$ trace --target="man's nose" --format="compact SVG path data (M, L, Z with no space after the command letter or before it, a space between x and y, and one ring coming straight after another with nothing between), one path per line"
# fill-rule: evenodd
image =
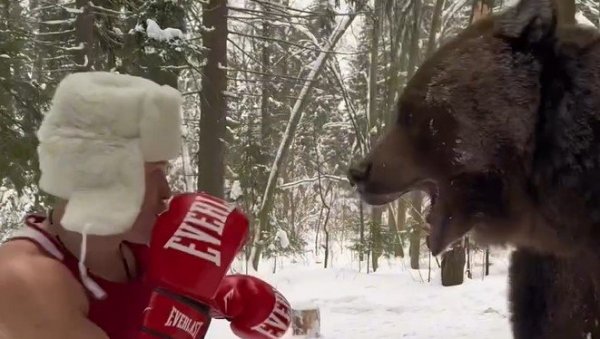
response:
M347 176L349 180L351 185L353 186L362 182L366 181L369 177L370 171L371 173L372 163L369 161L362 161L359 163L351 166L348 172Z

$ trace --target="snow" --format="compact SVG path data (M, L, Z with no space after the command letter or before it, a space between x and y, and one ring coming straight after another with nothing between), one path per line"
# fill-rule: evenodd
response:
M241 188L241 185L239 180L235 180L232 184L229 195L230 195L230 199L234 200L234 201L238 199L241 195L242 197L243 192Z
M584 26L591 27L595 28L596 26L581 12L577 12L575 16L576 22L580 25Z
M147 26L146 33L149 38L159 41L168 41L172 40L176 38L183 39L183 34L180 29L172 28L168 28L162 29L155 21L151 19L146 20Z
M52 25L71 24L75 22L77 20L75 19L67 19L65 20L49 20L40 22L41 24Z
M136 26L127 33L132 34L137 33L141 33L146 32L141 24L136 24Z
M62 48L62 50L69 51L77 51L82 50L86 47L85 46L83 42L80 42L77 46Z
M290 242L287 234L284 230L280 229L279 229L276 234L276 239L278 239L279 243L283 249L287 248L289 246Z
M357 263L347 259L349 251L341 254L337 251L334 256L333 268L323 269L322 264L315 264L315 258L299 260L295 263L288 259L279 258L277 273L272 275L273 262L262 262L258 272L249 273L268 281L286 296L294 309L319 308L321 316L321 331L323 339L388 339L405 338L412 339L435 338L456 339L471 338L502 339L511 338L507 301L507 280L508 252L492 251L492 263L489 276L482 278L482 253L473 256L473 262L480 265L473 268L473 279L465 279L465 284L453 287L441 287L438 267L432 272L431 282L427 283L427 270L411 270L408 259L394 260L380 259L381 268L375 273L366 274L363 266L363 272L359 272ZM235 338L226 320L214 320L206 339L224 339ZM239 263L237 272L244 273L244 265ZM299 336L293 336L289 333L283 338L303 338ZM423 259L421 267L427 268L427 260Z
M6 54L0 54L0 58L10 59L10 56Z
M79 8L62 7L64 10L71 14L82 14L84 11L83 7Z

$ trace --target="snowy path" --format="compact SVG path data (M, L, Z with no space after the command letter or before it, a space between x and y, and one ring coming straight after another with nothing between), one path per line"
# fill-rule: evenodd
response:
M508 260L504 257L493 258L492 274L481 281L480 271L472 281L467 279L465 284L455 287L442 287L439 281L438 271L433 274L431 283L423 282L418 271L407 269L405 262L386 265L375 274L360 273L356 270L336 268L325 270L318 266L307 267L299 264L288 264L274 275L258 274L264 279L277 286L296 307L307 304L318 305L321 311L321 328L325 339L333 339L442 338L446 339L463 338L511 339L507 308L506 294L507 288L506 269ZM234 339L225 321L214 321L207 339ZM423 270L420 275L426 280L427 271Z

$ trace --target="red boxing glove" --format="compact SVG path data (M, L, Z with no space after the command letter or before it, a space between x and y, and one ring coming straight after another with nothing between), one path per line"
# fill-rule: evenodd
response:
M222 200L203 193L186 193L172 198L168 210L159 216L155 225L150 245L150 262L147 276L157 287L152 294L149 305L144 312L144 322L139 338L154 338L189 339L203 338L210 323L207 304L214 298L218 287L236 255L247 239L248 233L248 220L238 209Z
M248 339L274 339L281 338L289 328L291 321L291 308L287 300L269 284L255 277L246 275L233 275L224 277L212 305L212 315L216 318L225 318L229 320L232 331L241 338Z

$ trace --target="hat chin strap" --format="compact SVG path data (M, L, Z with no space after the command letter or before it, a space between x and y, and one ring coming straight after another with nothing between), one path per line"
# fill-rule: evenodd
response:
M82 241L81 246L80 259L78 265L81 280L83 284L93 295L97 299L104 299L107 295L106 293L93 279L88 276L88 272L85 263L84 265L87 252L87 242L88 230L92 225L89 223L85 223L82 233Z

